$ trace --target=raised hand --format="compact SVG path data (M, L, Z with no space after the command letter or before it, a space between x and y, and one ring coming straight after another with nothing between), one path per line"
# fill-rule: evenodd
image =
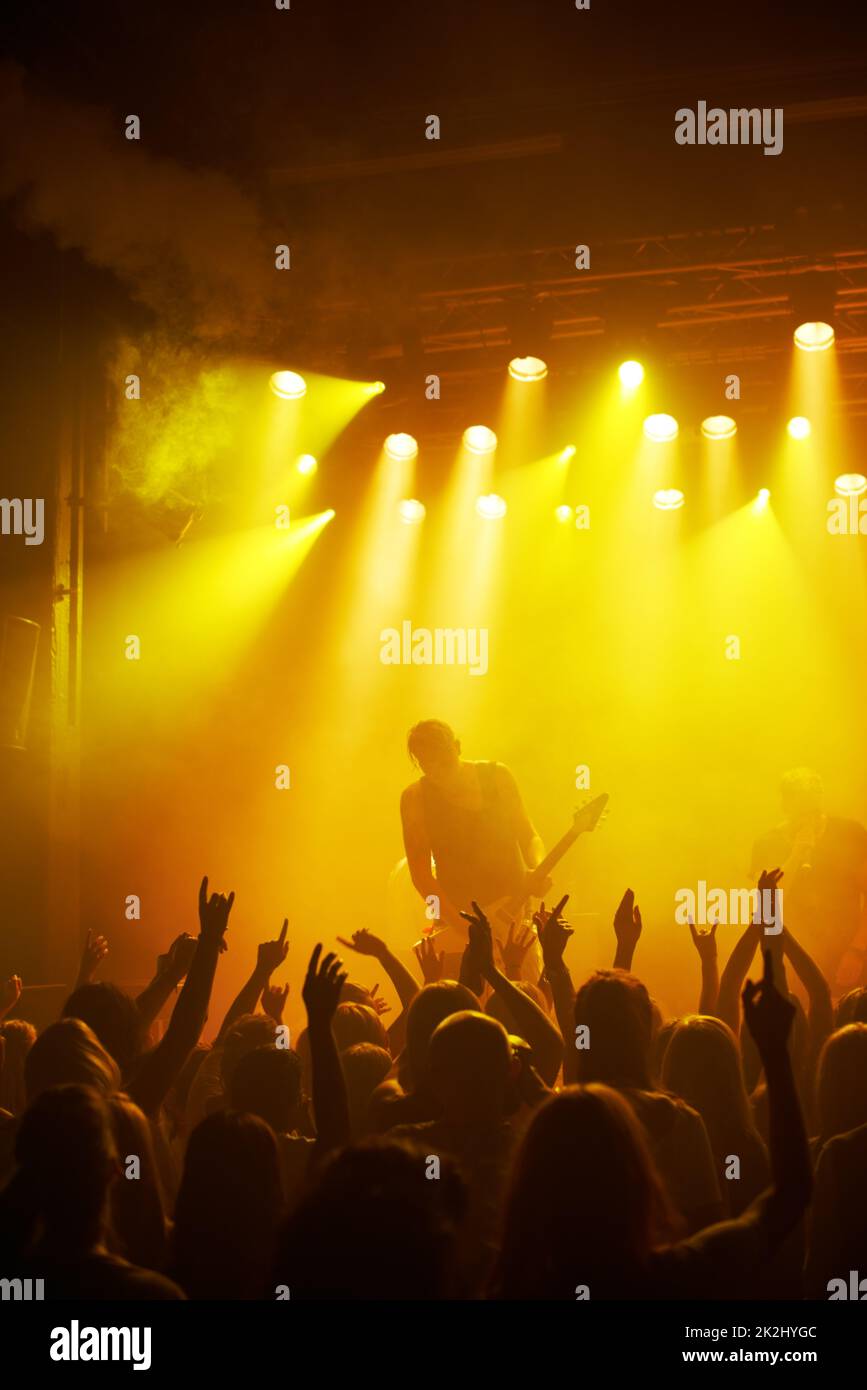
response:
M279 936L276 940L268 941L259 944L257 952L257 970L259 974L269 977L283 962L286 958L289 948L286 938L288 927L288 919L284 919Z
M444 966L445 952L437 952L433 936L420 939L413 949L420 968L423 980L425 984L438 982L442 977Z
M84 984L91 980L99 963L107 956L109 949L107 940L104 936L95 934L92 930L88 929L85 943L82 953L78 977L78 984Z
M764 961L764 975L758 984L747 979L741 996L746 1024L762 1058L785 1049L796 1011L794 1005L775 987L772 952L766 949L763 953Z
M533 919L536 926L542 950L545 969L555 968L561 964L567 942L574 933L563 921L561 915L569 896L565 894L552 910L546 913L544 902Z
M167 962L172 972L179 980L185 977L192 963L197 946L196 938L187 933L182 933L171 944L167 953Z
M261 1002L264 1012L277 1023L281 1022L290 987L288 983L281 986L269 984L264 985L261 995Z
M388 950L385 942L368 930L362 928L352 933L352 938L348 939L341 937L336 938L339 943L360 954L367 955L380 959Z
M208 879L206 875L202 880L199 891L198 908L200 927L200 940L217 944L221 951L226 949L226 944L224 939L229 917L235 896L233 890L227 897L218 893L208 896Z
M717 949L716 934L718 922L714 922L708 931L698 931L690 917L689 923L690 933L695 947L702 962L708 962L715 961L717 957Z
M461 912L461 916L467 921L469 947L473 961L482 977L489 980L497 971L494 955L493 937L490 925L481 908L476 902L472 901L472 913Z
M391 1011L391 1007L383 997L378 995L379 985L377 982L370 990L367 1005L375 1011L379 1017L386 1013Z
M640 937L642 929L642 922L639 908L635 903L633 890L627 889L617 909L614 919L614 928L618 946L624 948L630 952L634 951Z
M14 973L0 985L0 1019L4 1018L17 1004L21 996L23 987L21 977Z
M319 962L323 947L320 942L313 950L302 990L302 997L307 1011L309 1026L329 1026L338 1005L342 988L348 976L343 968L343 962L333 953L329 953Z
M530 928L519 928L516 934L516 923L512 922L509 927L508 935L505 941L495 943L499 952L504 974L511 979L519 979L524 959L537 937L535 932Z

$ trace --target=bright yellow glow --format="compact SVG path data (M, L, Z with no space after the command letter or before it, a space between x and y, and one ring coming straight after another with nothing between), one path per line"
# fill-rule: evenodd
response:
M867 476L857 473L839 475L835 481L835 490L839 496L860 496L867 491Z
M466 429L463 436L463 442L466 449L475 454L485 454L492 453L497 447L497 437L493 430L483 425L475 425Z
M790 419L787 425L787 430L790 437L796 440L802 440L807 438L811 433L811 423L806 417L798 416Z
M386 389L386 384L382 381L377 381L371 384L370 391L371 395L377 395L383 393Z
M684 493L676 488L658 490L653 496L653 506L660 510L667 511L678 510L684 506Z
M309 476L316 472L318 465L316 458L310 454L302 454L298 459L296 463L296 469L298 473L304 476Z
M716 440L733 438L737 431L737 425L733 418L723 415L718 415L705 418L702 423L701 430L704 437Z
M770 490L766 488L759 489L758 500L765 502L769 501L770 495Z
M516 357L511 360L508 368L509 374L514 380L527 383L540 381L547 375L548 369L547 365L542 359L532 356L526 357Z
M679 428L677 420L673 416L663 413L649 416L644 420L643 431L646 438L655 442L668 442L673 440L677 437Z
M825 351L831 348L835 341L835 332L831 325L820 321L802 323L794 332L794 342L796 347L805 352L816 352Z
M500 519L506 514L507 505L504 499L496 493L481 495L476 502L476 510L479 516L486 519Z
M415 458L418 453L418 444L415 438L407 433L396 433L388 436L385 442L385 452L390 458L401 461L409 460Z
M304 396L307 390L307 383L301 375L292 371L277 371L270 377L270 386L273 393L280 398L291 400L298 399Z
M565 524L571 522L573 515L573 510L571 506L563 504L556 508L555 515L558 522Z
M566 462L572 459L575 455L577 451L575 446L570 444L562 450L559 456L562 462Z
M753 510L757 513L764 512L767 508L770 497L770 491L767 487L759 490L753 505Z
M404 499L399 502L398 509L401 519L404 523L411 524L415 524L421 522L424 518L426 514L426 509L423 503L416 499Z
M644 379L644 369L641 363L635 360L627 360L620 364L618 371L618 376L622 386L630 390L636 389Z

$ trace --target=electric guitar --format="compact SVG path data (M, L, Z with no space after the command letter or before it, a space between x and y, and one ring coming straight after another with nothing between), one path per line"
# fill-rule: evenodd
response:
M593 831L607 813L608 793L602 793L576 809L571 827L558 841L533 871L533 876L544 880L582 834ZM504 937L513 923L523 921L532 916L531 905L534 900L531 894L510 895L506 894L483 907L483 912L490 923L495 939ZM451 953L464 951L467 940L466 927L458 927L442 922L430 922L424 935L436 939L438 949Z

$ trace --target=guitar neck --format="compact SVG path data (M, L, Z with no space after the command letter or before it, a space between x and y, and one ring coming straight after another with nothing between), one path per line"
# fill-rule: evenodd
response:
M571 847L584 831L573 827L561 837L543 859L534 872L541 877L546 877L551 869L557 865Z

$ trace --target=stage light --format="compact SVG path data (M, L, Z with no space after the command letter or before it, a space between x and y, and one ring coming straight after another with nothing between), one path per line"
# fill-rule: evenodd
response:
M806 439L811 433L811 425L809 420L805 417L798 416L790 419L787 425L787 432L792 439L799 440Z
M653 504L655 508L665 511L671 511L679 509L684 505L684 496L683 492L677 489L664 489L656 492L653 498Z
M860 496L867 491L867 477L858 473L840 475L835 479L835 490L839 496Z
M277 371L270 377L270 387L273 393L282 399L299 399L305 395L307 390L307 383L301 375L292 371Z
M308 454L303 454L298 459L296 463L296 469L298 473L305 476L309 476L316 472L318 465L316 458L312 455Z
M424 518L426 514L426 509L423 503L416 499L404 499L399 502L398 509L401 520L407 524L416 524L421 522Z
M835 341L835 333L832 326L824 322L804 322L796 328L793 335L795 346L804 352L818 352L825 351L831 348Z
M386 438L384 447L387 455L391 458L398 461L405 461L415 458L418 453L418 444L415 438L407 433L393 433Z
M532 356L512 358L508 367L509 374L514 380L525 383L538 382L547 376L548 369L547 365L542 359Z
M636 389L642 382L644 378L644 368L640 362L633 360L627 360L620 364L618 371L618 376L621 383L626 389Z
M377 395L383 393L386 389L386 384L382 381L375 381L370 388L371 395Z
M506 514L507 506L505 499L494 493L480 496L476 503L476 510L479 516L485 519L500 519Z
M465 430L463 436L463 444L470 452L478 454L485 454L493 452L497 446L497 437L494 431L483 425L474 425Z
M577 451L575 446L570 444L563 449L560 454L559 457L561 461L566 462L572 459L575 455Z
M759 502L766 503L769 499L771 494L769 488L761 488L758 493L757 499Z
M706 439L719 440L733 438L737 431L737 424L732 418L724 415L718 415L705 418L702 422L701 427L702 434Z
M565 524L571 522L573 515L573 508L565 503L556 508L555 515L558 522Z
M679 428L677 420L672 416L664 413L649 416L644 420L643 431L646 438L655 442L671 442L677 437Z

